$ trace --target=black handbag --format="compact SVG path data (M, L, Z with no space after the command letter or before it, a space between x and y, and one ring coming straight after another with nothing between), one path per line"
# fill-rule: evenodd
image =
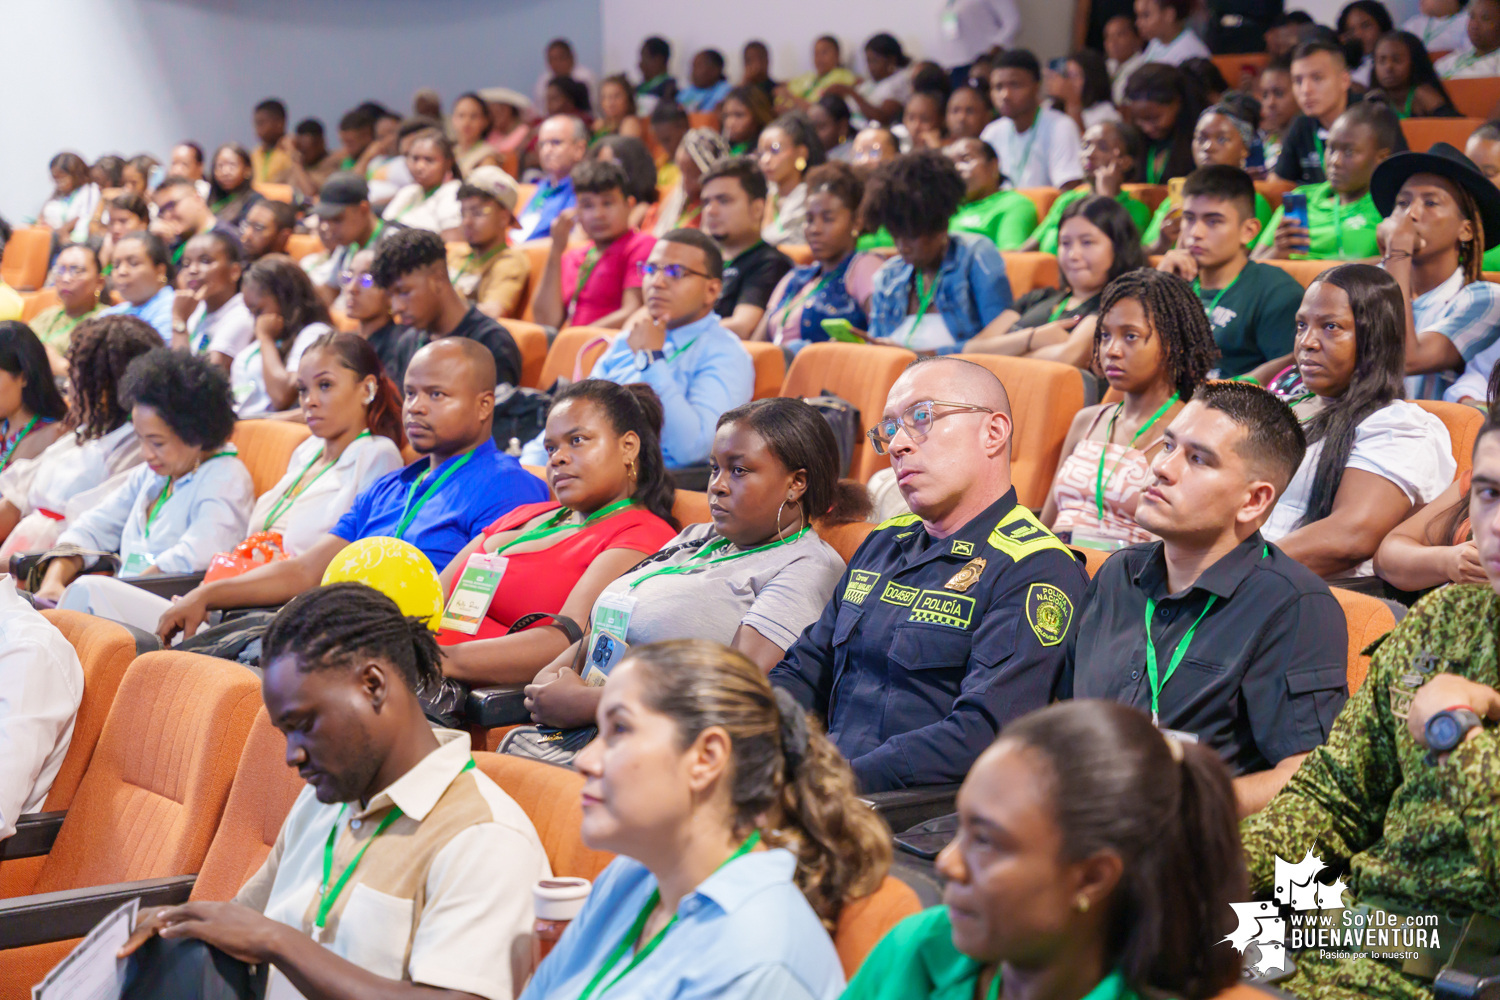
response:
M853 458L861 432L861 412L848 401L825 390L821 396L804 398L804 401L818 410L832 429L838 446L840 477L847 477L851 470Z

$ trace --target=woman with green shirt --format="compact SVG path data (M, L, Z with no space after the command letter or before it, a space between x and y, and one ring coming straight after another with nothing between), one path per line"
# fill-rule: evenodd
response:
M1205 110L1194 129L1193 154L1196 166L1226 165L1244 169L1260 120L1259 102L1247 95L1227 95L1225 100ZM1147 254L1163 254L1177 245L1181 224L1181 204L1164 198L1142 237ZM1258 191L1255 197L1255 215L1264 230L1272 215L1269 203Z
M969 232L989 237L1002 252L1020 249L1036 226L1037 216L1035 204L1027 197L1014 190L1002 191L1000 185L1003 179L997 154L989 144L975 138L963 138L948 145L943 152L956 165L966 184L965 200L948 224L951 232Z
M1238 982L1242 957L1224 938L1238 920L1229 903L1248 897L1230 774L1215 753L1161 733L1142 712L1113 702L1082 700L1056 703L1009 724L973 766L958 795L958 834L937 858L937 871L947 880L943 904L900 922L872 951L845 992L843 1000L1138 1000L1150 989L1192 1000L1206 1000Z
M1138 232L1144 229L1150 218L1150 208L1123 190L1123 184L1132 179L1140 162L1141 136L1134 127L1120 122L1103 122L1086 129L1081 139L1081 156L1085 177L1084 183L1063 192L1054 202L1038 229L1020 249L1057 254L1060 226L1064 212L1078 200L1094 194L1112 198L1127 210Z
M53 375L67 375L68 366L65 359L73 330L77 324L102 310L101 299L105 284L97 251L88 243L76 243L59 252L53 271L55 278L54 288L62 303L44 310L33 318L29 324L46 349Z

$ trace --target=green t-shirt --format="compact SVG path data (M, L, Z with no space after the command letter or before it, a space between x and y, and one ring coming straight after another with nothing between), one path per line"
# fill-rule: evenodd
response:
M1497 246L1486 252L1482 258L1482 271L1489 272L1500 271L1500 245Z
M1039 240L1039 251L1056 254L1058 247L1060 225L1063 213L1069 205L1094 193L1083 184L1062 193L1055 201L1035 234ZM1150 218L1150 211L1144 203L1123 191L1115 198L1127 211L1139 231L1146 226Z
M989 237L1001 251L1014 251L1027 241L1037 225L1037 215L1035 205L1030 198L1016 192L1002 190L975 202L962 205L950 220L949 228L951 232L967 232Z
M1248 262L1235 281L1224 290L1195 287L1208 315L1213 335L1221 353L1217 366L1221 377L1232 378L1245 374L1265 362L1291 353L1295 336L1295 316L1303 297L1303 288L1297 280L1281 269L1267 264Z
M883 225L876 232L864 234L858 237L855 249L859 252L866 252L873 249L885 247L895 247L895 241L888 230Z
M947 907L938 905L907 918L889 931L868 955L840 1000L973 1000L982 964L958 951L952 943L952 928ZM1117 970L1104 978L1083 1000L1138 1000L1138 995L1126 986L1123 975ZM989 1000L999 996L1000 979L998 975L993 978L988 994Z
M1293 193L1301 193L1307 196L1310 239L1308 259L1357 260L1379 256L1375 230L1383 218L1376 208L1368 191L1353 205L1341 205L1328 182L1297 187ZM1284 215L1284 208L1278 207L1255 246L1256 250L1274 245L1276 231Z
M1173 207L1169 197L1160 203L1142 239L1143 245L1149 247L1154 245L1160 237L1162 226ZM1255 213L1262 226L1262 232L1266 231L1267 224L1272 215L1272 211L1267 200L1257 191L1255 197Z

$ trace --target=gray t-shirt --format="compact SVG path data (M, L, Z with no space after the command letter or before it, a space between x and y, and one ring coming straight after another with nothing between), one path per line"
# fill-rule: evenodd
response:
M790 647L808 626L819 618L846 567L836 551L812 531L796 541L750 555L717 563L712 561L742 551L733 545L718 549L707 559L691 561L707 565L699 571L653 576L630 591L629 584L667 566L684 565L716 537L715 525L699 523L688 526L662 550L693 542L665 559L650 561L611 583L604 594L629 594L637 599L626 634L629 646L683 638L714 640L729 646L740 623L748 625L784 650Z

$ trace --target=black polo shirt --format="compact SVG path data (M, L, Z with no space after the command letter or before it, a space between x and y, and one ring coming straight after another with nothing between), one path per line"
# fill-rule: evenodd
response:
M1160 677L1166 677L1174 650L1213 596L1216 601L1203 618L1176 672L1161 685L1160 727L1195 734L1201 743L1218 751L1236 775L1265 770L1291 755L1307 752L1323 744L1346 697L1347 628L1341 607L1323 580L1255 533L1203 572L1185 593L1168 595L1163 542L1136 545L1114 554L1090 581L1076 632L1070 634L1059 697L1110 699L1151 712L1144 620L1148 597L1158 604L1151 626Z
M731 316L738 304L747 304L763 309L768 305L771 295L780 281L794 266L793 261L774 247L760 240L753 246L726 263L724 267L722 291L715 305L716 314L724 318Z
M482 344L490 351L495 362L497 383L507 383L513 386L519 385L522 367L519 349L506 329L495 320L482 313L471 304L463 319L447 336L466 337ZM406 369L417 350L438 338L423 330L408 328L397 345L396 352L399 372L391 372L400 386Z
M404 374L405 360L400 352L400 342L409 329L403 325L392 322L369 335L367 341L378 355L388 374L397 384L398 392L404 392L400 379Z

